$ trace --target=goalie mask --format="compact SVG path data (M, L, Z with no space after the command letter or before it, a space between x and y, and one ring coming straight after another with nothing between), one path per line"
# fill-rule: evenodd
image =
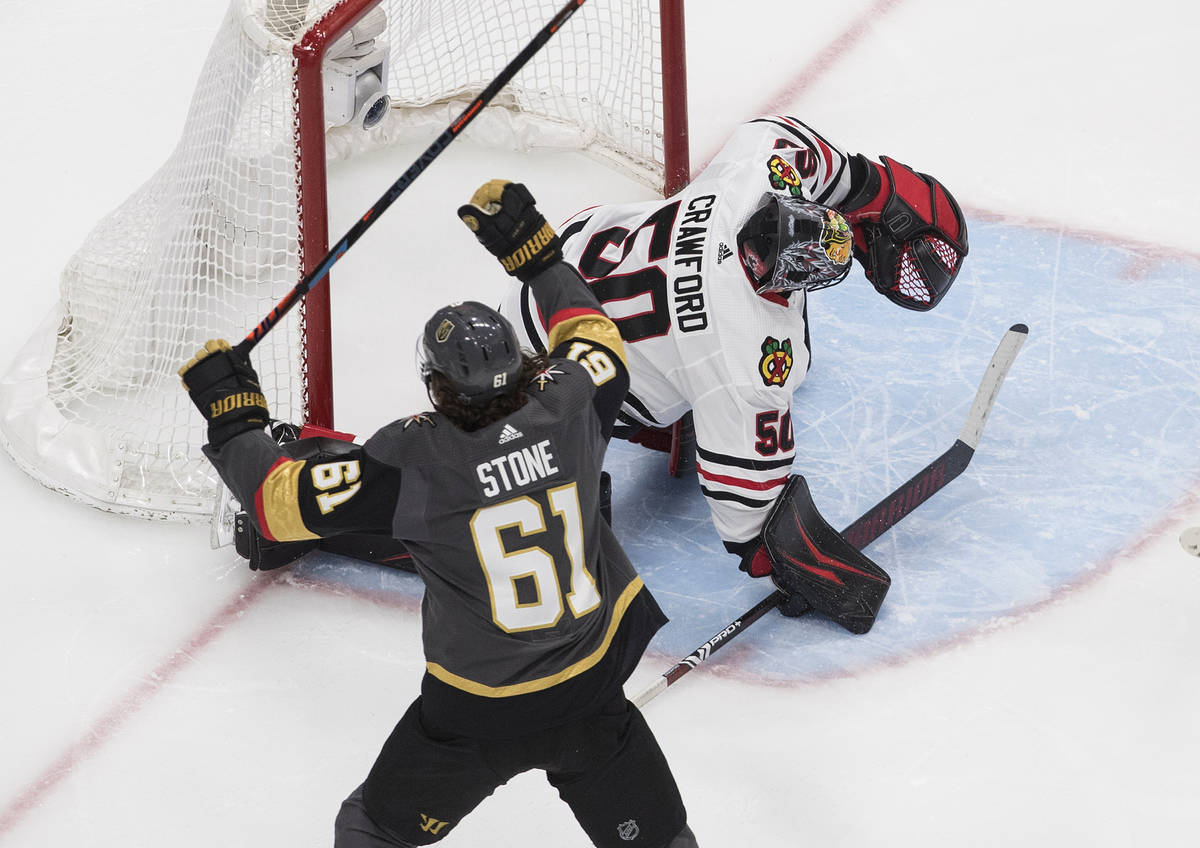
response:
M839 212L808 201L767 193L761 204L738 233L737 243L743 264L754 280L757 293L810 291L835 285L847 276L851 265L851 229Z
M482 407L493 399L518 390L523 357L516 334L509 322L493 309L481 303L469 301L446 306L438 310L428 321L417 345L418 370L427 389L435 372L443 376L462 403L474 407Z

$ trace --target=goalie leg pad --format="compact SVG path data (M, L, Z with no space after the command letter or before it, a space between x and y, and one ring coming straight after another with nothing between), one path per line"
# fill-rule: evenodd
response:
M830 618L852 633L863 634L871 629L891 582L887 573L848 542L822 518L813 501L807 484L802 476L792 474L764 526L763 540L771 560L775 582L791 599L800 598L818 612Z

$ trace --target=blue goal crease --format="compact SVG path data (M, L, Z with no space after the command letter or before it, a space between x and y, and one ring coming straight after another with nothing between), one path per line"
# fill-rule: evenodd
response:
M1029 325L1029 338L1005 382L971 464L964 473L865 550L894 580L873 631L860 637L812 616L790 621L772 613L737 638L745 650L723 652L718 660L742 676L783 682L819 679L899 659L962 636L1050 597L1146 531L1200 479L1200 405L1198 395L1200 268L1185 259L1162 259L1134 282L1122 278L1128 252L1104 243L995 222L974 226L970 256L954 288L932 313L908 312L884 300L858 272L838 286L809 296L813 365L792 400L797 457L792 472L805 475L821 513L834 526L843 528L950 446L958 435L985 367L1005 330L1018 321ZM614 440L605 465L613 477L613 528L671 619L651 647L667 657L683 657L772 590L769 582L744 575L718 539L694 476L676 479L667 475L665 455ZM420 595L419 580L327 556L309 556L297 567L378 591ZM1017 229L1023 253L1010 248Z

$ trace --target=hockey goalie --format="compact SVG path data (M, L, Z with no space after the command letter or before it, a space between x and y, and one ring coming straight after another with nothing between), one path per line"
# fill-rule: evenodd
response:
M845 280L855 258L875 290L899 306L921 312L934 308L948 292L968 251L966 223L956 201L939 181L885 156L879 162L847 153L805 123L787 116L765 116L742 125L691 185L667 200L586 208L561 226L565 258L578 268L621 331L628 353L632 380L617 435L670 453L672 474L693 464L718 534L745 571L756 577L771 575L791 599L783 611L795 614L814 608L857 633L869 628L886 592L886 573L840 540L817 513L806 486L788 485L796 455L790 400L809 368L811 349L807 320L807 296ZM502 309L534 349L545 349L545 316L537 315L527 286L513 286ZM786 539L763 533L765 522L777 506L810 520L809 545L820 539L825 548L810 550L790 528ZM799 555L833 557L849 565L841 574L795 564Z

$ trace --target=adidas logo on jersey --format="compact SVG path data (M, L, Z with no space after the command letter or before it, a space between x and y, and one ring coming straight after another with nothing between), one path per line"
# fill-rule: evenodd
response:
M523 437L523 433L510 424L505 424L499 436L499 444L505 444L516 439Z
M732 251L726 243L722 242L718 245L717 262L718 265L733 255Z

